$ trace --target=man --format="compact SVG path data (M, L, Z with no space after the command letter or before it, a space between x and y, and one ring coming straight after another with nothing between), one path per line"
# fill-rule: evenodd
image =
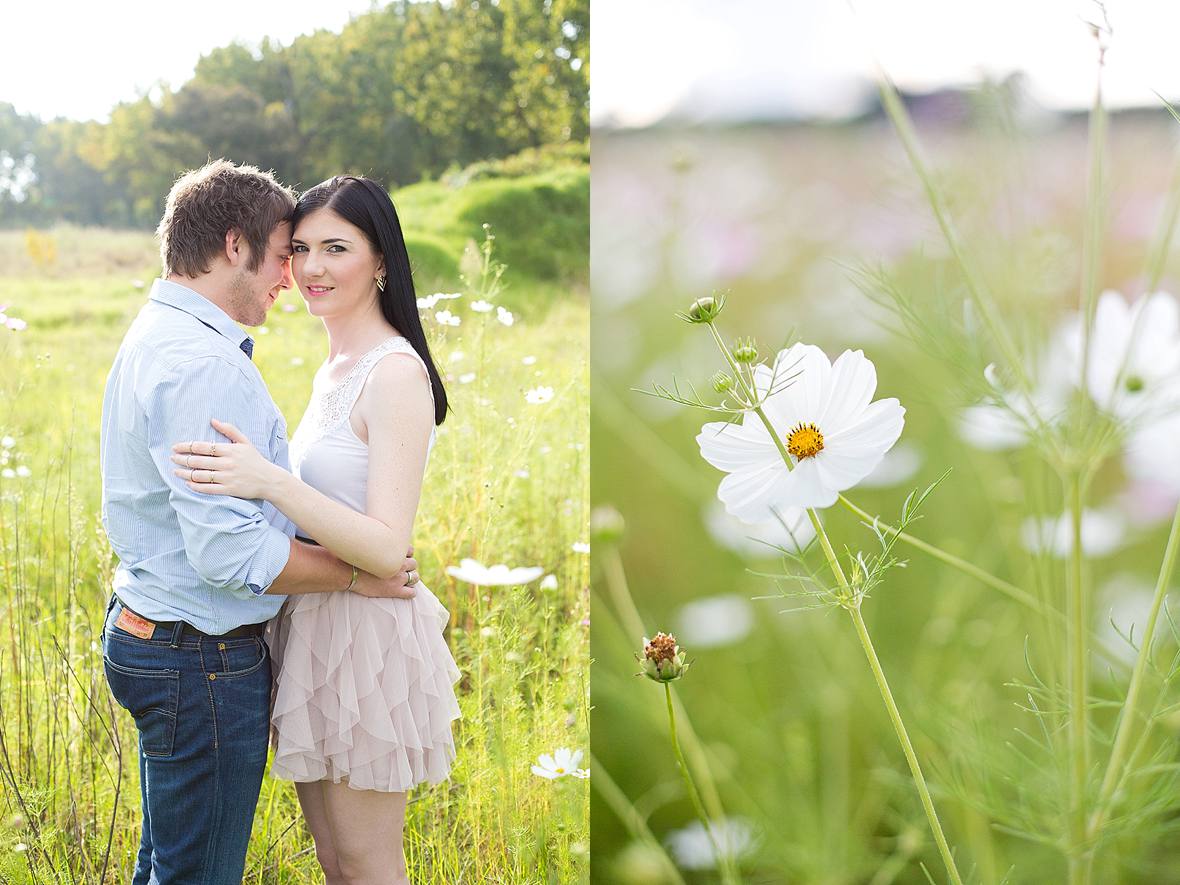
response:
M171 445L182 440L218 441L209 421L216 417L236 425L273 462L288 467L285 423L251 360L253 341L235 325L260 326L281 290L289 287L291 193L266 172L220 160L182 176L172 188L158 231L164 270L122 343L106 384L102 422L103 523L119 561L103 637L105 671L113 696L133 715L139 734L143 828L133 885L181 883L240 884L267 752L271 673L263 629L288 594L333 591L388 597L412 597L416 563L408 557L402 573L385 581L351 567L318 547L294 540L294 526L269 503L195 493L174 472ZM189 479L212 481L197 469Z

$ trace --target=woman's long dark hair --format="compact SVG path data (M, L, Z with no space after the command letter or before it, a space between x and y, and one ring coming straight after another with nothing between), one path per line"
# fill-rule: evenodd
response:
M292 221L293 230L310 212L326 207L363 232L374 250L383 256L386 278L384 291L379 293L379 305L384 318L408 340L425 364L433 391L436 426L444 421L448 407L447 397L439 374L430 354L419 314L407 251L396 210L387 192L375 182L364 177L345 175L334 177L315 186L302 195L297 204Z

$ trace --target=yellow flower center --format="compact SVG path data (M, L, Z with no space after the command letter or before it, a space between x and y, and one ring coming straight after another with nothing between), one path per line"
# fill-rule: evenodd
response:
M557 766L554 771L559 774L563 774L565 773L565 769L561 766Z
M814 423L799 423L791 432L787 439L787 452L798 460L815 456L824 449L823 435Z

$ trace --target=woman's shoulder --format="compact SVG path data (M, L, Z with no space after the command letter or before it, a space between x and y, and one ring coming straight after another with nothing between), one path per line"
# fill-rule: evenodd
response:
M403 413L417 403L422 403L428 412L433 416L433 392L425 364L409 342L403 338L398 340L392 339L376 353L360 394L360 403L388 404L396 401L398 413Z

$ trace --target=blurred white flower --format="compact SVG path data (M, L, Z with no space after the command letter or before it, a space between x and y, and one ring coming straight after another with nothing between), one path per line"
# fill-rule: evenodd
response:
M797 344L777 355L774 370L762 364L754 369L755 385L770 423L794 462L793 470L784 465L778 447L757 415L745 413L740 424L715 422L704 425L697 439L703 458L728 474L719 485L718 495L730 513L746 521L759 522L770 519L775 509L828 507L836 501L838 493L852 487L874 470L901 434L905 413L895 397L871 402L877 383L874 365L859 351L845 351L833 364L817 346Z
M1047 553L1059 558L1069 557L1073 549L1071 519L1069 512L1058 516L1030 517L1022 523L1021 537L1024 548L1031 553ZM1125 541L1126 525L1122 516L1115 511L1085 509L1082 514L1081 537L1083 552L1089 556L1106 556L1120 548Z
M526 401L531 404L542 404L548 402L554 398L554 388L546 386L540 386L529 390L525 394Z
M1142 644L1145 628L1154 598L1154 586L1141 578L1127 573L1113 575L1099 590L1099 603L1095 608L1096 632L1103 637L1105 646L1110 649L1127 665L1133 664L1137 656L1137 647ZM1125 637L1133 639L1136 649L1129 646Z
M547 779L556 779L569 775L580 777L588 777L588 771L578 769L578 764L581 760L583 755L582 751L562 747L555 750L553 754L543 753L538 758L538 763L531 766L532 773Z
M520 469L516 471L515 470L514 475L516 478L525 479L529 478L530 474L527 469Z
M981 403L965 408L960 414L958 425L958 432L961 439L976 448L987 451L1002 451L1022 446L1028 435L1028 425L1011 410L1000 405L991 403Z
M523 357L521 361L523 365L527 366L531 366L535 364L537 360L536 356L529 355L524 357Z
M886 453L879 465L858 484L863 488L886 488L900 485L913 477L921 466L923 460L920 450L913 444L903 442L896 445Z
M16 477L27 477L31 476L31 472L30 468L24 465L20 465L15 469Z
M480 299L472 302L470 306L473 311L481 313L489 312L493 309L494 305L484 300Z
M558 588L558 580L554 574L547 574L541 581L539 587L544 590L553 590Z
M442 325L453 326L459 326L462 319L448 310L442 310L435 313L435 318L438 323Z
M460 566L448 566L445 571L448 575L478 586L493 586L522 585L530 582L541 576L544 571L542 567L522 567L510 568L502 563L486 567L474 559L465 558L460 561Z
M290 365L297 367L304 365L305 360L301 357L296 356L291 358Z
M781 520L774 516L764 521L756 523L745 522L728 513L720 501L712 501L706 508L703 519L706 527L712 537L723 546L737 553L753 557L772 558L780 555L776 547L799 553L814 537L814 529L804 509L794 508L787 511Z
M282 312L290 313L294 312L298 309L296 305L291 303L284 303L281 307Z
M16 331L22 331L26 329L28 324L25 320L13 317L9 317L6 322L6 325L9 330Z
M16 475L14 470L10 468L5 468L2 470L0 470L0 477L7 478L14 478Z
M586 542L576 542L571 545L572 552L580 554L590 554L590 544Z
M437 292L428 296L416 298L418 309L431 309L442 300L448 300L460 298L463 293L445 293Z
M732 644L744 638L751 632L754 622L754 610L749 600L735 594L724 594L694 600L684 605L677 615L677 638L687 646L695 648L708 648Z
M502 307L497 307L497 320L505 326L512 326L514 323L514 317L511 312Z
M254 330L256 335L260 336L269 334L270 330L267 326L263 325L258 327Z
M464 351L456 350L451 353L448 357L448 362L453 363L458 362L464 359L465 355Z
M14 447L16 442L12 436L7 435L0 438L0 446L6 449L10 449Z
M1180 438L1180 412L1160 420L1147 423L1131 433L1126 445L1123 459L1125 472L1135 480L1164 486L1176 494L1180 494L1180 457L1176 456L1177 442Z
M1130 304L1116 291L1106 291L1101 294L1097 304L1087 370L1087 384L1091 396L1098 406L1124 419L1139 416L1177 404L1180 394L1180 305L1172 295L1161 292L1143 296Z
M467 384L473 382L476 378L476 373L472 372L468 372L460 375L458 379L459 383L463 384Z
M668 834L666 843L679 866L691 870L713 869L717 866L718 860L709 837L700 821L694 821L683 829L675 830ZM741 818L725 818L711 822L711 828L719 850L729 857L740 859L749 854L755 845L754 829L749 822Z
M134 279L130 281L130 285L134 288L138 290L145 288L145 282L140 279Z

